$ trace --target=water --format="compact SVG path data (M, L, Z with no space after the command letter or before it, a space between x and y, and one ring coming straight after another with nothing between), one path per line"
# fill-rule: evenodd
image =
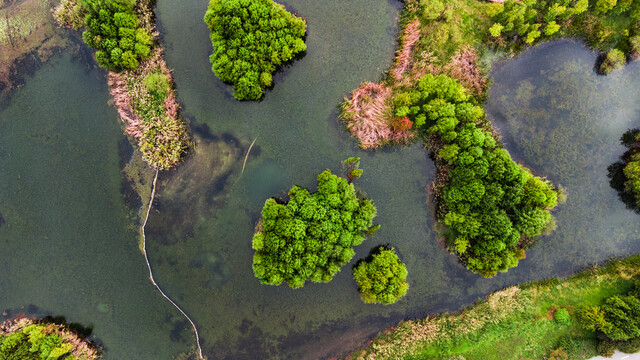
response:
M365 152L358 150L336 119L340 100L364 80L376 80L392 59L399 2L288 0L286 7L306 17L309 25L308 54L275 77L275 86L259 103L240 103L231 98L231 89L214 78L208 60L211 47L203 18L206 2L158 2L158 16L167 48L165 57L175 72L179 95L197 139L196 152L179 168L162 175L148 227L148 250L158 283L190 314L200 329L206 354L211 358L248 359L314 359L342 355L378 331L404 318L459 308L496 289L516 283L554 275L563 275L607 258L637 252L638 216L625 208L609 185L606 168L625 150L616 140L629 127L638 126L638 63L604 78L592 73L596 55L569 41L544 45L496 68L488 109L515 158L568 189L569 200L557 210L558 229L529 251L519 267L489 280L470 273L437 244L424 188L432 181L434 166L421 146ZM5 221L0 227L0 308L66 316L69 320L93 327L94 336L106 345L105 359L170 359L194 343L186 321L152 289L138 245L137 220L122 198L118 150L122 137L114 109L109 107L104 75L65 55L38 71L0 113L0 213ZM251 272L251 236L265 198L284 195L293 183L313 189L316 174L327 168L339 172L339 162L349 156L361 156L364 175L355 184L376 202L382 229L358 248L354 262L378 244L392 244L407 265L411 287L406 298L391 306L362 304L348 264L329 284L308 284L300 290L260 285ZM241 176L244 155L254 138L258 137Z

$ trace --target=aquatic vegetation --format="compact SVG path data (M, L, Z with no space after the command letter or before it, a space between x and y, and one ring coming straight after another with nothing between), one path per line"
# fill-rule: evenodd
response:
M303 39L306 32L306 22L288 12L280 5L271 0L211 0L204 19L210 29L214 52L210 58L214 74L223 81L234 85L234 97L239 100L259 100L264 93L264 88L272 85L272 75L281 64L290 61L297 55L305 51L306 47Z
M355 254L353 247L361 244L377 227L372 227L372 221L376 214L376 208L371 200L363 198L356 193L354 186L345 179L332 174L330 170L326 170L317 176L318 184L318 191L312 194L306 189L294 186L290 189L288 201L271 198L265 202L262 212L262 218L256 228L252 244L254 251L253 268L255 276L264 284L279 285L284 282L293 288L301 288L308 279L314 282L329 282Z
M83 39L90 47L97 49L96 56L99 65L109 70L108 81L117 111L126 126L126 133L136 139L144 159L154 169L167 170L173 168L181 161L191 145L186 122L179 114L180 107L177 101L171 72L163 58L163 50L157 43L153 13L150 0L132 1L64 0L53 12L60 25L75 28L77 18L86 13Z
M407 293L409 285L406 281L408 273L405 266L396 254L394 249L380 247L372 250L370 256L358 263L353 270L354 277L359 287L360 296L365 303L381 303L386 305L395 303Z
M365 347L352 353L347 359L463 359L471 360L498 359L511 360L527 358L533 359L550 358L564 353L567 359L584 359L594 357L604 348L598 334L584 328L578 320L586 315L603 314L602 304L607 302L607 298L625 299L633 288L640 270L640 255L635 255L626 259L613 261L600 268L590 268L564 280L554 278L507 288L494 293L470 307L453 314L441 314L421 319L404 321L389 330L382 332ZM620 341L613 346L633 347L632 341ZM634 317L623 320L635 324L638 320L636 311ZM627 301L640 305L640 299ZM556 321L556 315L562 317L562 321ZM616 300L615 306L623 306Z
M75 360L94 360L99 358L98 351L95 345L80 337L65 326L38 321L32 318L19 316L0 324L0 358L8 360L39 360L43 359L52 360L60 359Z
M0 1L0 100L6 98L15 87L21 83L25 75L47 61L54 55L68 48L72 44L55 25L54 21L50 14L50 9L57 2L53 0L24 0L22 1Z

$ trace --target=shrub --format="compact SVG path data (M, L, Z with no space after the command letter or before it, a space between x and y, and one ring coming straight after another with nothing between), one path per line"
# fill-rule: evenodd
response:
M565 350L561 348L560 348L553 350L550 354L547 360L568 360L569 358L569 356Z
M613 49L608 52L605 58L600 67L600 73L607 74L617 69L622 67L626 64L626 60L625 56L623 52L617 49Z
M381 303L386 305L391 304L396 302L405 295L409 287L406 281L407 274L407 269L395 253L393 248L389 249L384 247L380 247L373 250L370 257L360 262L353 270L354 277L359 287L359 291L362 299L365 303Z
M214 74L223 81L234 85L234 97L239 100L258 100L264 94L264 87L272 85L272 75L278 66L285 62L292 60L294 56L306 50L306 46L303 40L306 32L306 22L294 16L285 10L283 6L269 0L211 0L204 19L209 27L214 51L210 58Z
M596 350L597 354L603 357L608 358L613 356L615 352L616 348L616 346L614 342L609 340L601 340L600 342L599 340L596 346Z
M554 314L554 321L560 325L567 325L571 324L571 317L567 309L561 308L563 309L557 309Z
M624 353L629 354L640 352L640 338L636 337L637 338L633 338L626 341L621 341L617 343L617 346L618 350Z
M362 198L357 195L353 186L344 179L332 174L330 170L326 170L317 176L318 184L318 191L314 193L294 185L289 192L289 201L285 203L272 198L267 200L262 211L262 218L253 239L252 248L256 250L253 260L254 275L264 284L279 285L284 281L292 288L302 287L307 280L318 282L328 282L340 271L341 267L352 259L355 254L353 247L362 243L366 235L373 232L372 221L376 214L376 208L371 200Z

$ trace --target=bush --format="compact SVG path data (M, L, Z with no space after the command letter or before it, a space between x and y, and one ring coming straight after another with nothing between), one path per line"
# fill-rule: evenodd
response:
M554 314L554 319L557 324L562 325L567 325L571 324L571 317L567 309L561 308L563 309L557 309Z
M303 40L306 32L306 24L304 20L293 16L280 5L270 0L211 0L204 19L209 27L214 51L210 58L214 74L223 81L234 85L234 97L239 100L259 100L264 92L264 88L272 83L272 74L280 64L292 60L294 56L306 50L306 46Z
M609 340L602 340L597 343L596 350L597 354L603 357L608 358L613 356L615 352L616 348L616 346L614 342Z
M629 354L640 352L640 338L636 337L626 341L621 341L617 343L617 346L618 350L624 353Z
M254 275L264 284L279 285L284 281L292 288L302 287L307 280L318 282L328 282L340 271L341 267L352 259L355 254L353 247L362 243L366 235L373 232L372 221L376 214L376 208L371 200L362 198L357 195L353 186L344 179L332 174L330 170L326 170L317 176L318 184L318 191L314 193L294 185L289 192L289 201L285 203L272 198L267 200L262 211L262 218L253 239L252 248L256 250L253 260Z
M365 303L381 303L386 305L391 304L396 302L405 295L409 287L406 281L407 274L407 269L395 253L393 248L389 249L384 247L380 247L373 250L370 257L360 262L353 270L354 277L359 287L359 291L362 299Z
M607 53L606 57L602 63L600 67L600 73L604 74L608 74L614 70L622 67L626 64L626 60L625 56L623 52L617 49L613 49Z

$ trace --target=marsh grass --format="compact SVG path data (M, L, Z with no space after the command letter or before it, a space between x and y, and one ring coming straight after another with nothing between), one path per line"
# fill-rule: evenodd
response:
M391 331L383 332L365 348L350 355L348 359L503 359L544 358L560 348L569 355L569 359L585 359L596 355L596 334L582 330L575 318L576 309L586 305L596 305L609 296L628 292L632 288L635 276L640 273L640 254L624 259L611 261L600 267L592 267L564 280L554 278L531 282L520 286L507 288L494 293L470 307L454 314L446 313L420 320L411 320L400 323ZM553 312L560 308L568 309L572 322L568 325L562 325L554 321Z

